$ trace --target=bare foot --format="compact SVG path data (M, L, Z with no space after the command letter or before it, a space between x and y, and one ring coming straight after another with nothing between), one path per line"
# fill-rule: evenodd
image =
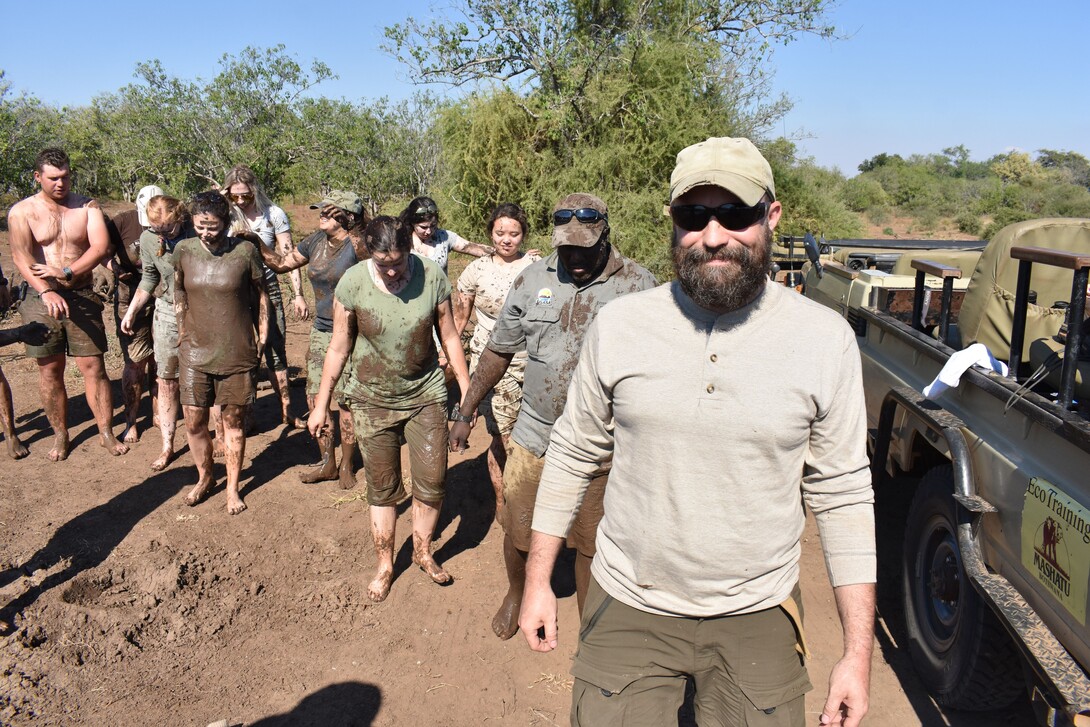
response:
M123 432L121 441L127 444L134 444L138 442L140 437L139 431L136 425L126 426Z
M223 459L225 455L224 441L218 437L212 439L212 449L213 457L217 459Z
M117 456L125 454L129 451L129 447L111 436L108 439L106 435L100 435L100 444L109 451L112 455Z
M385 600L389 593L391 586L393 577L393 573L392 569L386 568L381 568L368 586L368 596L370 600L377 603Z
M247 509L246 505L243 501L241 497L235 494L228 493L228 497L227 510L230 515L236 515Z
M163 450L159 457L151 463L151 469L154 471L163 471L170 462L174 455L173 449L168 448Z
M289 415L287 411L284 411L283 414L282 419L285 429L290 430L295 428L299 428L296 418Z
M296 428L306 430L307 428L307 420L296 416L293 420L293 426Z
M353 489L357 485L355 473L351 467L346 467L342 465L339 472L339 488L345 490Z
M305 484L309 484L337 479L337 474L336 463L327 458L318 464L309 466L299 477L301 483Z
M65 460L69 452L69 440L67 434L63 434L57 433L54 440L54 444L47 456L50 461L57 462Z
M419 553L414 551L412 562L417 565L437 584L446 584L452 581L451 575L438 565L430 553Z
M29 453L29 451L25 445L16 437L9 437L7 440L8 454L13 459L20 459L26 457Z
M192 507L201 502L207 495L212 486L212 481L210 478L208 481L198 482L185 497L184 500L186 505Z
M495 634L502 640L507 640L513 637L519 628L518 623L521 602L509 592L505 597L494 617L492 623L492 628Z

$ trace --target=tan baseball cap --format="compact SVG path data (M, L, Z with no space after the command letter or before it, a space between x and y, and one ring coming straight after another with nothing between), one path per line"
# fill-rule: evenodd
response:
M149 185L140 189L135 200L139 223L143 227L149 227L150 225L147 214L147 205L152 197L165 195L164 191L158 186L154 185Z
M707 185L718 186L734 194L746 205L755 205L767 193L775 200L774 180L770 165L753 143L745 138L717 137L687 147L677 154L675 167L671 175L670 186L670 203L693 188Z
M331 190L328 195L319 202L309 206L310 209L320 209L328 205L331 205L356 215L361 215L363 211L363 205L359 196L353 193L340 190Z
M552 237L553 246L571 245L582 247L591 247L595 245L609 228L608 220L601 219L593 223L587 223L581 222L573 216L570 221L564 224L554 225ZM585 193L575 193L567 196L555 205L553 212L568 210L593 209L605 217L608 211L605 202L593 195Z

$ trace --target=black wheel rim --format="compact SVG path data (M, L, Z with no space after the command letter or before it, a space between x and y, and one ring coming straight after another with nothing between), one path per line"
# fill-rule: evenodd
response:
M961 602L962 570L956 537L947 519L937 514L929 519L920 539L916 555L915 602L919 623L932 648L940 652L948 650L952 645L958 630Z

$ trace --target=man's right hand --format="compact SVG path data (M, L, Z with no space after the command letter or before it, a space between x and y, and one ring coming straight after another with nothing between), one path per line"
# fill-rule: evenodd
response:
M468 438L470 434L472 426L470 423L462 422L455 422L449 432L448 439L449 451L453 453L461 453L465 451L468 445Z
M121 320L119 326L122 331L127 334L133 334L132 321L132 316L133 314L131 308L130 309Z
M558 647L557 599L549 584L539 587L527 582L519 618L519 626L531 649L540 652L550 652ZM544 639L539 632L539 629L544 629Z

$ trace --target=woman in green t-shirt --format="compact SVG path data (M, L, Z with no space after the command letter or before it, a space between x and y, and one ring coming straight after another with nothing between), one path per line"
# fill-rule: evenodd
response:
M372 531L378 563L376 573L367 590L370 599L377 602L385 599L392 583L396 504L406 494L401 480L400 447L403 440L409 447L413 504L413 560L438 584L450 582L451 576L434 561L431 544L445 490L447 462L446 385L435 341L436 332L462 392L468 391L469 375L450 300L452 286L438 264L412 253L411 229L392 217L382 216L370 222L364 233L364 242L372 258L347 270L334 290L333 332L323 367L320 386L307 426L316 438L328 427L328 410L334 385L348 365L344 394L352 414L357 441L364 459Z

